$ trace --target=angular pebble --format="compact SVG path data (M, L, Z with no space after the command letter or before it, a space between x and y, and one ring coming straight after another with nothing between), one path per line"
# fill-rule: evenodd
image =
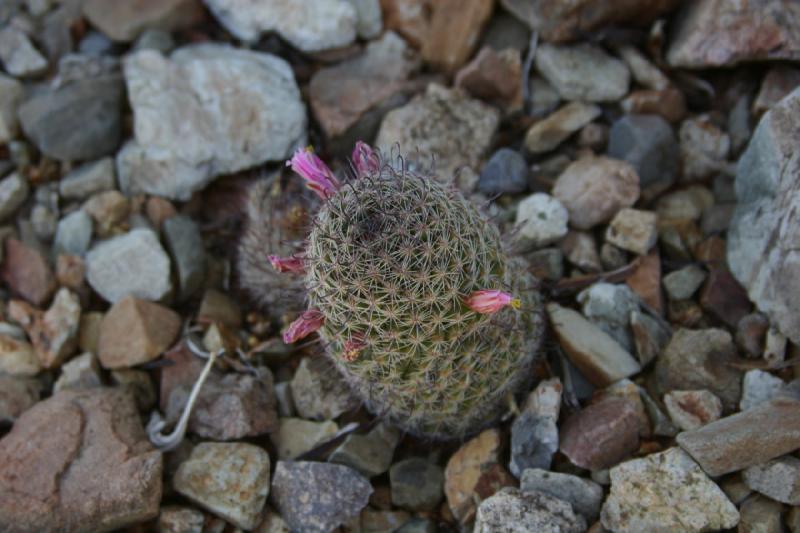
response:
M538 492L525 493L515 488L506 488L480 503L477 512L474 533L525 533L534 531L544 533L578 533L586 531L586 522L582 516L575 514L569 503L554 497Z
M0 221L4 221L12 216L27 198L29 193L29 186L27 181L18 172L14 172L0 181Z
M527 131L524 142L526 149L530 152L536 154L544 153L554 149L574 133L580 130L601 114L601 109L597 106L580 102L570 102L545 118L534 123Z
M526 249L533 248L540 248L556 241L567 234L568 213L560 201L545 193L536 193L521 201L517 209L516 222L517 231L515 237L519 246Z
M780 395L784 389L785 385L783 380L767 372L757 369L746 371L743 381L742 390L742 395L739 407L742 412L772 399Z
M611 221L605 235L606 241L624 250L641 255L646 255L656 242L658 234L656 226L657 216L654 212L628 208L620 209Z
M800 459L793 456L787 455L760 465L755 465L744 470L743 474L744 480L748 487L776 501L795 506L800 505Z
M722 410L722 404L718 397L706 390L679 390L665 394L664 403L667 411L675 424L683 430L688 431L701 427L720 418Z
M462 523L467 523L473 518L476 510L475 499L475 490L480 479L481 473L489 469L491 465L500 463L501 435L497 429L490 429L484 431L461 446L450 458L445 469L445 482L444 489L449 507L456 519Z
M401 437L400 432L395 428L385 423L380 423L365 435L355 434L348 435L343 443L330 454L328 461L333 463L342 464L358 471L366 477L370 478L381 474L390 468L395 449Z
M17 136L19 131L19 125L17 115L17 108L23 97L23 86L18 80L0 73L0 143L7 143Z
M423 458L417 457L412 457L393 464L389 471L392 500L393 505L412 511L431 511L437 508L443 497L444 474L441 467Z
M54 240L53 249L56 256L63 253L79 256L83 256L87 251L91 242L92 237L93 223L91 218L84 210L79 209L61 219L58 223Z
M4 242L4 258L0 274L13 293L17 294L34 305L39 306L45 305L56 290L56 279L49 264L43 255L37 250L14 238L6 238Z
M200 289L205 280L206 270L205 249L198 225L191 218L181 215L176 215L166 220L163 224L162 229L165 242L177 270L178 278L179 299L184 302Z
M627 93L630 80L630 73L625 63L606 54L602 48L587 43L578 45L558 46L543 42L537 49L535 60L536 67L541 73L556 89L563 99L593 102L606 102L619 100Z
M520 491L525 492L540 492L570 503L575 511L584 517L588 523L592 523L598 518L603 500L603 490L600 485L588 479L574 475L549 471L536 468L531 468L523 470L520 482Z
M10 24L0 29L0 59L6 71L12 76L19 77L35 76L44 72L48 65L47 61L33 45L27 35L20 29Z
M0 374L0 423L4 424L13 424L18 418L23 413L39 402L42 391L42 384L34 379L9 376ZM2 501L2 496L0 496L0 501Z
M523 156L517 151L507 148L501 148L492 155L481 171L477 189L484 194L491 195L506 193L511 194L517 194L525 191L528 187L528 165Z
M99 160L84 164L73 170L59 181L59 193L63 198L73 200L82 200L96 193L115 189L115 175L114 160L108 157Z
M275 446L279 460L293 460L308 452L318 445L332 438L339 430L338 425L332 421L316 422L295 418L281 418L277 430L270 436Z
M317 420L331 420L346 412L356 408L359 401L351 392L349 386L342 380L334 366L326 358L316 357L307 357L302 359L291 381L291 389L295 407L302 418Z
M673 300L682 300L690 298L699 288L707 277L707 273L703 269L696 265L689 265L666 275L662 278L662 282L669 298Z

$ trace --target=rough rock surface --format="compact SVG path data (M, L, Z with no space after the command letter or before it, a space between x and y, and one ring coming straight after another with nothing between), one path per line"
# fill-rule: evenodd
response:
M474 531L476 533L525 533L534 531L544 533L578 533L586 530L586 523L584 518L574 512L569 503L552 496L538 492L525 493L513 488L506 488L482 502L478 508Z
M235 172L264 162L284 159L305 142L306 115L292 71L284 60L272 55L215 44L200 44L178 49L167 58L155 51L143 50L129 55L123 64L129 97L134 113L134 139L116 156L120 185L124 192L153 194L186 201L193 192L203 187L219 174ZM216 83L224 78L225 84Z
M795 295L800 294L800 251L796 248L800 238L800 161L797 155L796 144L800 134L800 88L789 95L763 117L738 165L735 186L739 202L730 225L727 256L731 271L747 290L751 299L763 313L767 314L780 330L795 343L800 343L800 315L797 311Z
M9 434L0 443L0 525L14 524L10 531L35 531L40 532L113 530L154 518L158 513L162 490L162 457L146 440L133 397L126 391L119 389L95 389L84 391L63 391L40 403L22 415Z

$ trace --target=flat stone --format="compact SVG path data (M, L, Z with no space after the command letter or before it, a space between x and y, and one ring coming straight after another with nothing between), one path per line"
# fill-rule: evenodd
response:
M800 198L800 167L793 163L794 152L792 147L797 136L796 122L800 114L800 90L795 90L762 118L745 152L740 158L736 175L736 193L739 200L728 234L727 258L731 271L747 291L750 298L780 331L795 343L800 343L800 320L792 295L796 293L800 282L800 264L795 248L800 230L795 206Z
M556 89L563 99L568 100L595 102L610 102L620 100L627 93L630 80L630 73L625 63L606 54L602 48L588 43L562 46L543 43L537 48L535 62L537 69Z
M352 393L348 385L339 375L333 364L323 357L309 357L301 360L291 382L291 390L295 406L301 417L316 420L331 420L348 411L355 409L360 402Z
M380 423L366 434L352 434L347 436L343 443L332 452L328 458L329 462L340 464L353 468L368 478L382 474L390 468L395 449L401 437L400 432L395 428L384 423Z
M57 87L50 86L34 94L19 107L18 114L22 128L27 136L43 153L52 158L69 161L98 159L115 151L121 140L121 112L123 96L122 80L116 74L74 81Z
M518 152L509 148L501 148L491 156L481 171L477 189L484 194L491 195L506 193L511 194L517 194L526 191L528 187L528 165L523 156Z
M107 191L115 188L115 177L114 160L108 156L99 160L84 164L73 170L59 181L59 193L63 198L73 200L82 200L96 193Z
M29 378L9 376L0 374L0 423L5 424L13 424L19 417L23 413L39 402L42 390L42 384L34 379ZM2 488L0 488L0 495L2 495ZM0 497L0 502L2 502L2 497Z
M83 210L77 210L62 218L58 223L54 239L53 248L55 255L64 254L83 256L88 250L92 239L93 223L91 217Z
M706 389L720 398L725 411L732 411L738 405L741 395L741 372L729 365L738 356L731 336L727 331L715 328L698 330L692 330L681 328L675 332L666 348L656 361L655 376L658 388L662 394L675 390Z
M253 3L247 0L204 0L210 11L225 28L238 39L250 43L255 43L263 33L274 31L296 48L304 52L314 52L347 46L353 42L356 36L356 28L358 21L356 9L347 0L322 0L314 5L314 9L309 11L302 0L283 0L275 2Z
M737 530L743 533L781 533L785 531L782 523L781 516L783 512L783 507L780 503L764 497L760 495L754 495L744 501L740 507L741 519Z
M669 273L662 278L662 282L669 298L675 300L681 300L690 298L699 288L705 280L707 276L706 271L696 265L689 265Z
M29 193L29 186L27 180L18 173L14 172L0 180L0 222L9 219L26 200Z
M580 130L601 114L601 109L594 105L581 102L570 102L541 120L534 123L527 131L524 142L526 149L535 154L548 152L554 149L574 133Z
M793 456L787 455L760 465L752 466L744 470L743 474L745 482L751 489L765 495L774 500L794 506L800 505L800 459Z
M221 443L203 442L194 447L189 457L181 463L173 479L173 485L176 491L205 509L242 529L251 530L258 524L261 511L265 504L270 488L270 459L266 451L254 445L245 443Z
M392 501L393 505L412 511L431 511L437 508L443 498L444 473L441 467L423 458L417 457L411 457L393 464L389 471Z
M602 510L601 518L603 527L616 532L665 531L678 531L695 532L714 531L735 527L739 521L739 513L722 491L685 452L678 448L671 448L666 451L626 462L611 469L611 490Z
M536 193L527 197L517 206L516 223L517 231L515 237L517 243L522 249L541 248L558 240L567 234L568 212L560 201L545 193Z
M484 46L470 63L464 66L457 74L454 81L455 85L464 89L475 97L502 107L508 111L521 109L523 103L522 90L522 63L519 50L509 49L498 51L489 46Z
M7 238L4 243L5 247L2 269L2 278L12 291L33 304L39 306L45 305L56 290L56 281L51 268L47 261L40 252L13 238Z
M203 20L202 6L198 0L127 0L111 2L104 0L87 0L83 5L83 12L90 22L112 40L122 42L130 42L134 40L145 30L149 28L156 28L169 31L185 29Z
M332 438L339 430L338 425L332 421L316 422L295 418L281 418L277 430L271 437L277 451L278 458L282 460L293 460L310 451L318 445Z
M665 325L646 314L637 311L633 311L630 316L630 325L635 349L638 360L643 367L647 365L657 357L668 343L671 337L672 332Z
M182 321L180 316L169 308L134 297L130 296L116 302L105 315L101 324L98 342L98 356L103 367L111 369L132 367L153 360L170 347L180 331Z
M594 404L588 406L568 418L561 427L560 438L560 449L575 466L592 470L605 469L617 464L635 451L639 445L639 425L638 416L635 406L628 400L609 396Z
M129 232L94 245L86 256L87 270L87 280L91 287L107 301L115 303L127 296L157 301L165 298L172 290L170 275L170 260L154 233L146 229L134 229Z
M179 299L185 301L201 288L206 280L206 270L205 249L198 225L191 218L181 215L177 215L165 220L162 229L165 243L175 266L177 270L178 277Z
M635 209L627 207L619 210L610 223L605 236L607 241L622 249L641 255L646 255L655 244L658 236L656 224L657 216L654 212Z
M600 387L608 385L620 379L631 376L639 372L641 368L634 358L611 337L574 310L562 307L552 302L547 307L553 327L562 347L571 361L591 383Z
M157 525L159 533L202 533L205 520L205 515L200 511L187 507L169 505L161 508L158 518Z
M536 492L543 493L570 503L575 512L581 514L586 520L588 524L597 520L603 500L603 490L600 485L588 479L569 474L554 472L536 468L528 468L523 471L520 483L520 490L525 493L530 492Z
M301 461L277 461L272 484L272 501L292 531L302 531L326 533L358 516L367 504L369 497L373 490L368 481L355 471L343 465Z
M551 193L563 203L569 213L571 226L586 230L603 223L609 222L620 209L632 206L640 196L639 179L634 168L626 162L602 156L598 157L591 156L582 158L569 165L558 178Z
M316 71L309 84L309 95L311 107L325 134L330 138L341 136L357 123L368 110L377 106L406 87L408 78L420 65L419 59L402 38L390 31L377 40L370 42L367 46L365 52L357 57Z
M701 181L724 169L726 160L729 154L731 142L729 136L712 123L706 114L683 121L679 131L679 137L681 157L682 177L683 181Z
M756 369L746 371L743 381L742 390L742 397L739 405L740 411L745 411L779 396L785 387L783 380L767 372Z
M478 533L506 532L511 533L522 533L534 531L545 533L575 533L586 531L586 522L582 516L576 514L567 502L540 492L523 492L515 488L506 488L482 502L478 508L474 531Z
M93 353L86 352L70 360L61 367L61 374L54 384L54 392L69 389L89 389L103 386L103 381L100 371L100 367L96 357Z
M21 531L51 532L69 530L106 531L130 526L156 518L162 494L162 454L151 447L143 430L134 400L127 391L101 388L83 391L63 391L29 409L17 420L10 433L0 440L0 461L4 466L0 475L0 523L13 525Z
M782 397L761 404L746 411L726 417L695 430L680 433L677 438L677 443L696 460L710 476L717 476L736 471L766 462L800 448L800 401Z
M423 39L422 48L422 55L425 61L446 72L451 73L458 69L469 57L478 41L482 29L492 14L493 2L482 0L442 0L430 3L433 10L428 30Z
M390 111L382 121L375 143L384 153L391 153L392 147L398 144L403 152L419 151L421 160L413 165L427 164L427 158L434 155L436 162L436 171L440 179L448 181L460 167L465 165L475 170L490 145L492 138L499 125L499 112L478 100L470 98L460 89L448 89L432 82L427 88L425 93L416 97L403 107Z
M467 523L474 518L476 510L474 494L481 477L481 473L489 469L491 465L500 463L501 437L499 430L495 429L490 429L484 431L461 446L449 459L445 469L445 482L444 489L448 505L454 516L460 523Z
M720 418L722 411L722 404L718 397L706 390L681 390L670 392L664 395L664 403L667 411L675 424L681 429L687 431L701 427Z
M536 389L530 394L522 411L515 419L511 427L511 456L509 464L509 469L514 476L520 477L525 469L530 468L550 469L552 458L559 446L559 436L557 424L561 400L562 385L557 379L540 382Z
M288 63L276 56L217 44L198 44L177 49L167 58L155 51L144 50L128 55L124 62L125 79L134 116L134 138L117 154L117 171L121 189L128 194L147 193L187 201L193 192L202 188L218 175L232 173L267 162L287 159L294 149L305 144L306 115L294 77ZM224 88L211 81L225 78ZM325 10L321 4L314 9L315 14Z
M7 25L0 30L0 61L9 74L16 77L23 77L36 76L43 73L48 68L48 62L33 45L27 35L20 29L12 25Z
M0 73L0 142L6 143L18 136L19 126L17 115L17 108L23 97L23 85L15 79Z
M721 0L700 0L685 5L672 35L666 55L667 62L673 67L690 68L730 67L746 61L783 59L792 60L800 59L800 34L794 21L800 17L800 7L793 2L784 0L756 0L740 6Z

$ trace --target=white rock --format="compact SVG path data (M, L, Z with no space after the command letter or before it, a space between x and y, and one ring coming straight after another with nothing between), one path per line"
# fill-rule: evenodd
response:
M46 70L48 65L47 61L33 45L27 35L19 29L10 24L0 30L0 60L9 74L17 77L34 76L40 74Z
M170 260L154 232L146 229L135 229L127 233L97 244L90 250L86 257L87 279L90 286L107 301L114 303L129 295L148 300L159 301L166 297L172 290L172 284L170 278Z
M536 66L541 73L556 89L564 100L597 102L616 101L627 95L630 79L630 73L625 63L610 56L597 46L590 44L583 44L567 46L560 46L544 43L538 46L535 60Z
M531 532L544 533L578 533L586 530L586 523L583 517L575 513L569 503L560 499L538 492L524 493L515 488L506 487L485 500L478 507L474 529L474 533L527 533Z
M784 382L779 378L767 372L758 369L748 370L744 377L743 382L742 396L740 402L740 410L744 411L777 397L784 388Z
M127 143L117 156L117 169L121 189L128 194L145 193L186 200L218 175L236 172L269 161L283 160L306 141L306 113L290 65L276 56L214 44L201 44L177 49L168 59L152 49L132 53L123 63L129 97L134 113L135 140Z
M545 193L535 193L521 202L518 207L516 219L516 225L518 229L516 237L520 245L525 248L539 248L556 241L565 236L568 231L567 225L569 217L567 210L558 200Z
M13 78L0 74L0 143L6 143L16 137L19 129L19 125L17 117L17 106L21 102L23 94L23 85Z
M303 0L273 0L263 1L241 0L204 0L209 9L226 29L239 39L253 43L265 32L274 31L294 46L305 52L312 52L341 47L351 44L355 40L358 17L356 9L346 0L315 0L312 6Z
M53 244L54 255L64 253L74 255L83 256L88 249L92 238L93 223L91 218L84 210L80 209L62 218L58 223Z
M655 243L658 235L656 225L657 217L654 212L628 208L622 208L614 217L610 223L606 233L606 241L622 249L641 255L646 255Z
M665 451L623 463L610 469L611 489L602 510L601 519L603 527L617 533L664 532L670 531L693 532L713 531L735 527L739 520L739 513L723 492L681 448L672 448Z
M363 39L372 39L378 36L383 28L381 6L379 0L346 0L356 9L356 29L358 36Z
M760 465L752 466L744 470L743 474L744 480L749 488L780 502L795 506L800 505L800 459L787 455Z

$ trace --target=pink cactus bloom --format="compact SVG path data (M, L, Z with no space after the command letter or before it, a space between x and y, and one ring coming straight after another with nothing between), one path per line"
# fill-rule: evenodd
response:
M283 339L284 343L289 344L293 343L305 337L321 328L324 322L324 317L321 312L316 309L309 309L302 314L299 318L292 322L283 334Z
M290 167L306 181L306 186L313 191L324 200L335 194L340 187L340 183L326 164L318 157L313 152L310 146L304 149L298 149L287 163Z
M519 309L521 305L520 299L514 298L510 294L497 290L481 290L472 293L465 300L465 304L473 311L483 314L490 314L498 311L507 305L515 309Z
M359 177L372 174L379 170L379 159L370 146L366 143L362 141L357 141L351 157L356 170Z
M301 259L293 256L289 257L282 257L275 255L269 255L268 258L273 268L279 272L304 273L304 261Z
M360 353L367 345L363 338L359 337L353 337L345 342L343 349L343 359L348 362L351 362L357 359Z

